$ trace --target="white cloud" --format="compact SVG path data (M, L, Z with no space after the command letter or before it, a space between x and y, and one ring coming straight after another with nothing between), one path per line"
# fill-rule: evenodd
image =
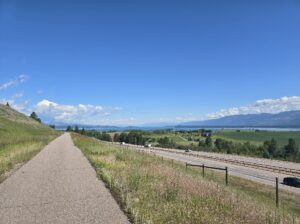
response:
M14 108L28 115L33 111L37 112L44 122L57 122L73 123L95 125L139 125L164 122L173 123L180 123L190 121L211 119L234 115L262 113L277 113L285 111L300 110L300 96L283 97L276 99L268 99L258 100L254 103L249 105L238 107L234 107L226 109L222 109L216 112L208 114L204 116L195 115L189 112L181 116L173 117L166 117L146 119L141 117L137 118L131 116L123 117L122 114L115 114L122 109L119 107L106 107L98 105L85 104L71 105L61 104L44 99L33 106L29 104L29 101L22 100L23 94L21 93L17 93L9 98L4 98L0 99L0 103L4 104L7 102Z
M17 93L15 94L11 97L13 100L18 99L23 97L23 93Z
M184 122L197 120L197 118L190 112L185 115L176 117L175 120L178 122Z
M17 93L12 96L8 98L0 98L0 103L3 104L9 103L10 106L18 111L19 111L28 115L30 112L29 101L27 100L22 100L23 94L24 93Z
M2 90L15 86L24 82L29 78L27 75L19 75L18 77L7 82L0 85L0 90Z
M293 96L289 97L285 96L277 99L268 99L258 100L253 104L245 106L238 107L234 107L227 109L221 109L220 111L208 114L206 117L209 119L221 118L221 117L234 115L247 114L268 113L278 113L286 111L296 110L300 110L300 96Z
M69 123L88 124L101 124L105 117L110 115L112 111L120 110L115 108L105 107L97 105L86 104L70 105L60 104L44 99L36 104L33 109L38 115L50 122L65 122Z

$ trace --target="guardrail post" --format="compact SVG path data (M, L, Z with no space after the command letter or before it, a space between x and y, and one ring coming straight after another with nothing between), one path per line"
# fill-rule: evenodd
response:
M278 177L276 177L276 205L277 209L279 205L279 196L278 183Z
M226 186L228 186L228 168L226 165L225 170L225 178Z
M205 168L204 164L202 164L202 165L202 174L204 178L205 174L204 168Z

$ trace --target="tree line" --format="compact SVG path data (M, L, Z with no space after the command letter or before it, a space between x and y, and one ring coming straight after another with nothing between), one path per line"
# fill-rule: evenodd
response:
M211 136L207 136L203 142L200 138L198 144L199 145L191 144L188 146L179 145L170 138L166 137L158 139L159 147L169 148L186 149L187 147L195 151L202 151L232 154L251 156L267 158L285 160L297 162L300 162L300 151L294 139L290 138L284 146L279 146L276 139L267 140L261 145L256 145L249 142L240 143L227 140L220 138L213 140Z
M144 137L142 133L138 131L133 131L118 133L114 133L112 138L112 135L106 132L102 132L94 130L85 130L84 128L80 129L76 126L73 128L72 126L68 126L66 130L68 132L74 132L78 133L104 141L115 142L124 142L129 144L144 145L148 139L149 138Z
M218 138L213 141L210 135L203 141L199 140L198 148L201 150L213 152L218 152L230 154L246 155L255 156L266 158L270 158L300 162L300 152L295 140L291 138L287 140L287 144L283 146L279 146L275 138L270 139L272 140L267 140L261 145L255 145L248 142L240 143L234 142L220 138Z
M85 135L96 138L100 140L114 142L123 142L131 144L142 145L153 142L158 143L157 146L160 147L169 148L186 149L187 147L195 151L199 151L216 152L221 153L242 155L285 160L291 161L300 162L300 151L294 139L289 139L285 146L279 146L277 142L274 138L267 140L261 145L256 145L249 142L243 142L243 143L226 140L221 138L213 139L210 135L206 137L204 141L200 138L197 145L192 143L188 146L184 146L176 143L172 138L168 137L162 137L157 139L149 137L149 132L139 131L135 130L118 133L110 134L106 132L101 132L94 130L86 130L83 128L80 130L76 125L74 129L70 126L68 126L66 131L73 131ZM165 134L170 132L170 130L160 130L155 132L155 134Z

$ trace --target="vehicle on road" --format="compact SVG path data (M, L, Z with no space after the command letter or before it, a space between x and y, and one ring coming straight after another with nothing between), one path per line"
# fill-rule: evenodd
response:
M146 148L151 148L151 144L147 144L143 146Z
M285 177L283 180L283 184L291 186L298 187L300 188L300 179L295 177Z
M191 152L191 150L189 149L185 149L185 152Z

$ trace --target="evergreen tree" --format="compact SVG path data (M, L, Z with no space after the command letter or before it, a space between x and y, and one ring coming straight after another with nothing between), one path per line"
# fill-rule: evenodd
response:
M267 151L268 151L268 155L271 156L275 156L273 155L277 153L274 152L276 152L278 147L277 145L277 141L273 138L272 137L271 141L265 141L263 145L263 149Z
M264 149L263 154L263 158L270 158L270 154L268 150L266 149Z
M296 156L297 154L298 149L297 148L296 143L294 139L290 139L289 138L288 143L284 148L284 156L285 158L293 156Z
M211 146L212 148L212 141L211 136L207 136L209 137L206 137L205 142L205 146L210 148Z
M55 129L57 127L54 125L49 125L50 128Z
M120 135L118 133L114 134L114 136L113 141L116 142L120 142Z
M68 127L67 125L66 131L68 132L72 132L73 130L73 128L69 125Z
M274 155L275 151L276 151L278 146L277 145L277 141L273 138L272 137L270 144L268 151L269 151L270 155Z
M39 118L35 112L32 112L30 116L31 118L41 123L41 119Z
M200 138L199 141L198 146L200 147L204 147L205 146L205 142L203 142Z
M80 134L85 135L86 132L84 128L82 128L80 132Z
M218 150L221 150L222 148L223 143L222 145L223 140L219 138L218 137L215 141L215 145Z
M74 131L74 132L79 133L79 128L76 124Z

